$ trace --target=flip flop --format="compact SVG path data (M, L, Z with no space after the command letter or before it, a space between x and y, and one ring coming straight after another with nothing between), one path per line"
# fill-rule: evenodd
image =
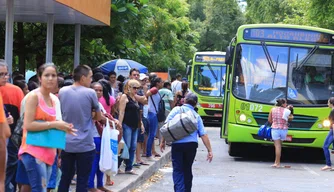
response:
M332 168L328 166L324 166L324 167L320 169L323 171L327 170L332 169Z
M140 167L142 165L140 163L136 163L132 165L135 167Z
M132 171L125 171L125 174L138 175L135 171L134 173L134 170L130 170Z
M271 165L272 168L280 168L280 165L272 164L274 165Z
M156 154L153 156L157 157L161 157L161 155L160 154Z
M144 162L140 162L137 164L144 165L151 165L149 164Z
M109 186L113 186L114 185L114 181L109 181L105 183L107 184L105 185Z

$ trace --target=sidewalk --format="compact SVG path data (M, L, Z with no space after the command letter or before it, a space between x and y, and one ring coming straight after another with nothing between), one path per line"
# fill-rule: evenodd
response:
M150 164L150 165L147 166L143 165L138 168L134 167L135 172L139 175L122 174L118 174L110 179L115 182L113 186L105 186L105 187L114 192L126 192L131 191L135 189L142 184L148 179L157 171L166 164L170 161L171 157L171 147L170 147L166 145L166 149L163 154L161 152L156 139L155 144L156 150L161 156L160 158L156 158L156 160L154 161L149 161L144 157L142 157L142 160ZM71 185L71 192L75 192L75 185ZM124 171L124 167L123 164L120 168ZM106 181L106 177L104 177L104 182Z

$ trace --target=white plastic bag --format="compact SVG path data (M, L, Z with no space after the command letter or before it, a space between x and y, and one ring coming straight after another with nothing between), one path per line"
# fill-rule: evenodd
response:
M113 123L112 121L113 127L110 131L110 141L112 153L112 157L111 162L112 166L111 167L111 174L116 175L118 171L118 139L119 131L116 129L114 121Z
M111 131L109 123L109 122L107 119L105 128L103 129L101 143L100 159L99 164L100 170L104 173L110 176L111 176L112 168L112 153L113 153L111 149L111 140L110 135L111 137Z

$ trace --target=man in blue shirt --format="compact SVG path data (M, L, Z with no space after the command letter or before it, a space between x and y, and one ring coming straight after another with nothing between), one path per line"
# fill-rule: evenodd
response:
M193 93L188 93L185 97L185 104L180 107L176 107L171 111L166 120L166 122L171 120L178 114L180 113L181 107L185 112L191 110L196 117L198 126L198 130L188 136L181 139L172 143L171 155L172 155L173 174L174 190L176 192L189 192L191 191L193 175L192 174L192 166L194 159L196 155L198 145L198 141L197 137L199 136L202 140L208 152L207 157L207 161L211 162L213 158L212 150L209 138L205 130L203 122L200 116L195 112L194 108L197 104L198 100L197 96ZM161 151L165 150L165 141L163 137L160 147Z

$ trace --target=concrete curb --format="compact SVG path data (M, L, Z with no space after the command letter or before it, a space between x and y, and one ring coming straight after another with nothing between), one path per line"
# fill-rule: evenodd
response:
M128 192L134 190L141 185L148 179L156 172L171 160L171 147L166 146L166 151L160 155L163 156L157 160L153 162L151 162L147 161L150 165L148 166L141 166L140 169L135 169L135 170L138 175L119 174L113 178L115 182L115 185L111 187L107 187L111 190L115 192ZM142 160L146 161L146 157Z

